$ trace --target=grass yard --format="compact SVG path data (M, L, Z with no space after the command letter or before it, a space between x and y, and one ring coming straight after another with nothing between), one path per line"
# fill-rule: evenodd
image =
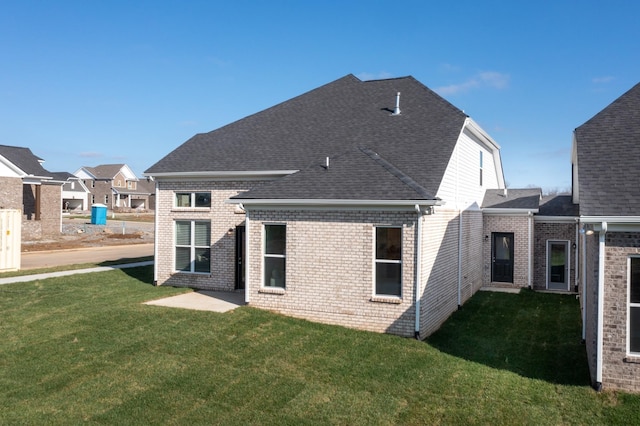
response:
M597 394L589 386L583 347L580 343L578 304L574 297L526 292L520 295L479 293L426 342L311 323L245 307L223 314L141 305L145 301L176 294L186 290L151 286L152 267L145 267L0 286L0 424L294 424L631 424L640 422L640 396L609 392Z

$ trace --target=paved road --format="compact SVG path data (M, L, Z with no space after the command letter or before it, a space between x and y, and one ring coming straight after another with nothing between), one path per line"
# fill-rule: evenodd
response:
M131 244L131 245L84 248L41 252L29 252L21 254L21 270L52 267L64 265L91 263L97 263L105 261L113 261L126 258L134 258L154 255L154 244Z

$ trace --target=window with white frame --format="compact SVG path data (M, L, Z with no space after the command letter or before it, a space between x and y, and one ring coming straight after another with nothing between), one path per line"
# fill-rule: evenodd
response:
M175 192L175 207L182 208L211 208L211 192Z
M402 228L396 227L375 227L375 294L381 296L401 296L402 278Z
M264 227L264 287L274 287L285 288L286 264L286 226L282 224L266 224Z
M117 179L116 184L115 186L117 187L121 187L121 182L122 181L118 180Z
M104 195L104 204L107 205L108 205L109 201L109 197L108 195Z
M91 196L91 204L95 204L95 196L93 193Z
M208 221L184 220L175 221L175 271L198 273L211 273L210 259L211 223Z
M130 189L135 189L135 185L133 181L127 181L127 188Z
M628 300L628 327L627 331L628 339L628 352L635 354L640 355L640 257L629 257Z
M482 186L483 184L483 151L480 151L479 154L479 185Z

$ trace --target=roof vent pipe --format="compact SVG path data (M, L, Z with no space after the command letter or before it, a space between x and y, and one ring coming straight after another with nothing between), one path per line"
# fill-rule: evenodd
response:
M396 100L396 104L392 115L400 115L401 111L400 110L400 97L401 93L399 92L397 92Z

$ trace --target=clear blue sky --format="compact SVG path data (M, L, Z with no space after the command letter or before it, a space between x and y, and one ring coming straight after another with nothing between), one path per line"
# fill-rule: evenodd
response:
M0 144L29 147L50 171L74 171L82 166L126 162L140 178L146 169L196 133L209 131L351 73L362 79L413 76L471 116L501 145L506 180L511 187L570 188L570 151L573 131L640 80L640 2L634 1L378 1L278 1L95 1L60 1L0 0Z

